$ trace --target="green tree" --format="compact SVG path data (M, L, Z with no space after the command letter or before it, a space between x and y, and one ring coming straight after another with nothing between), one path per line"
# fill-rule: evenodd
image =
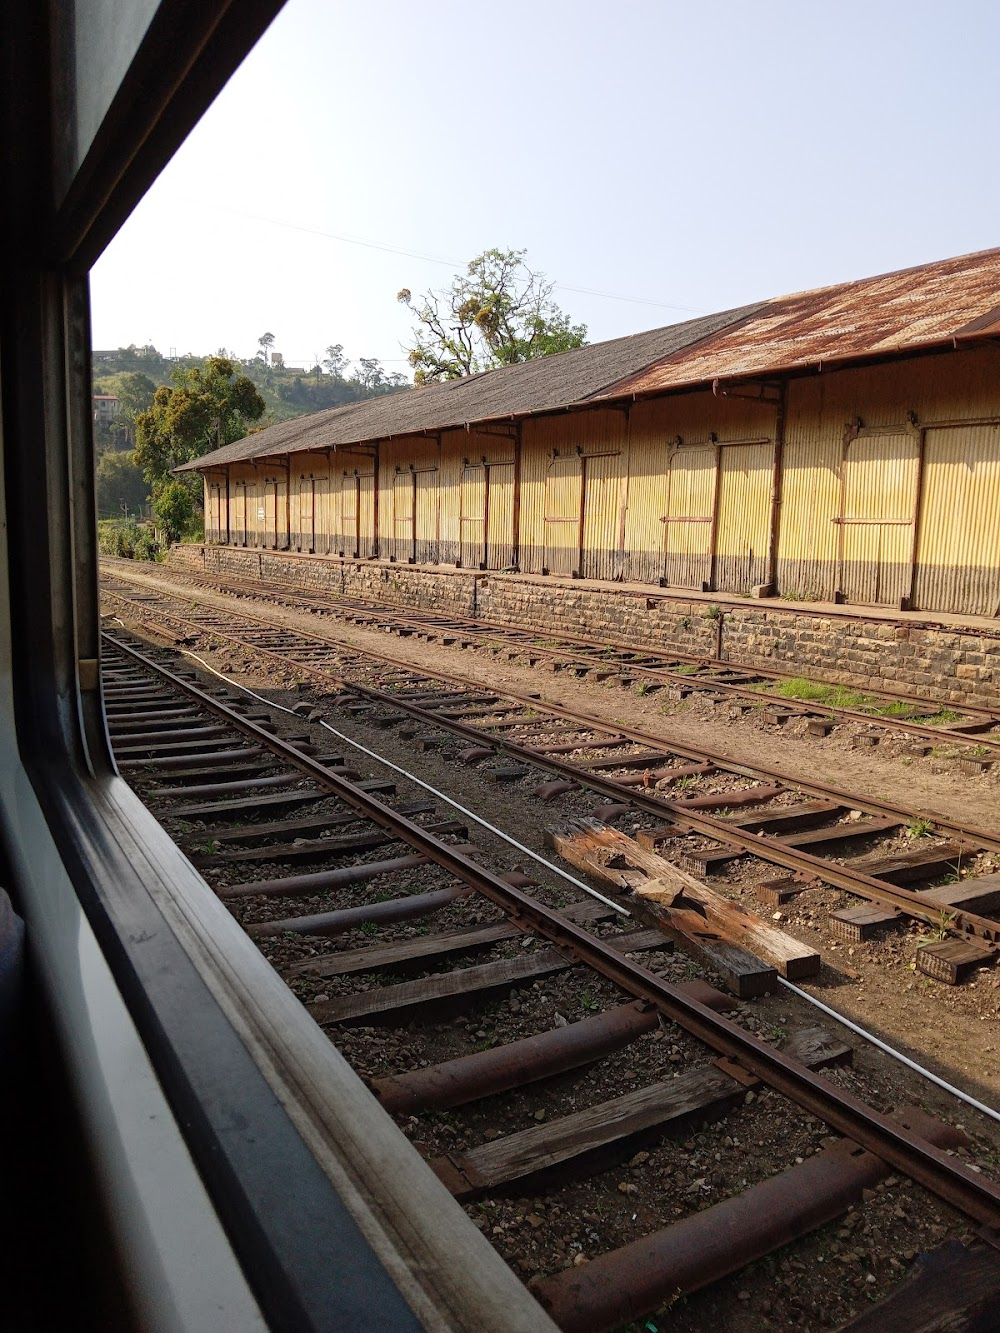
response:
M344 353L344 348L340 343L326 347L326 356L323 363L330 375L336 379L343 379L345 371L349 363L349 359Z
M379 361L373 358L360 358L358 362L357 380L365 390L375 390L386 384L386 375L384 369Z
M258 343L261 348L261 353L265 364L267 364L269 351L275 342L275 336L272 332L267 332L258 338Z
M134 462L142 468L155 496L171 479L171 470L211 450L246 436L248 423L259 419L265 411L265 403L250 378L237 374L237 367L231 359L208 357L204 367L175 371L173 378L175 387L162 386L156 390L151 407L137 417Z
M120 411L134 422L137 416L151 407L157 385L143 372L125 372L118 377L117 392L121 406Z
M154 499L153 511L157 524L163 531L168 542L178 541L191 522L194 514L194 506L191 494L187 487L178 480L171 480L163 485Z
M473 259L445 292L428 291L417 305L409 289L400 290L396 298L413 312L418 321L408 356L417 383L453 379L585 345L587 326L573 323L551 299L555 285L525 264L526 250L489 249Z
M102 517L114 517L125 513L138 514L146 502L149 489L141 469L134 463L130 452L107 451L98 461L95 473L96 494L98 514Z

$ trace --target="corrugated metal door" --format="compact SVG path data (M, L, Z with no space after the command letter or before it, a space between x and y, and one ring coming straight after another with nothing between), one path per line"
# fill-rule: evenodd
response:
M314 505L313 550L319 553L328 553L331 547L332 521L332 500L329 476L316 478L314 482Z
M277 515L277 484L273 481L264 481L264 507L265 511L263 541L264 547L274 547L276 543Z
M663 579L666 585L703 590L711 585L712 539L716 485L717 450L714 446L673 450L668 461L667 512L663 519L664 547Z
M439 559L439 505L438 468L422 469L415 472L415 513L416 517L414 558L419 563L437 563Z
M1000 615L1000 423L970 427L927 428L924 461L924 474L914 602L916 607L990 616Z
M463 568L472 569L486 568L486 512L487 470L484 465L468 465L463 468L461 480L460 503L460 560Z
M358 500L357 523L358 527L357 546L357 555L362 558L371 557L375 552L375 526L374 522L375 480L373 473L360 473L358 477Z
M289 545L288 481L279 479L275 483L275 507L276 511L275 534L275 544L278 549L287 550Z
M340 506L339 539L338 549L341 555L353 556L358 555L360 494L359 477L355 474L349 474L345 472L342 476Z
M415 508L415 476L411 471L396 473L393 478L393 545L392 558L398 561L414 562L415 558L414 524Z
M508 569L513 563L514 463L510 462L489 464L486 470L487 497L486 514L486 566L490 569Z
M773 479L774 445L770 442L724 446L720 450L713 587L718 590L744 593L766 581L767 553L770 530L770 501Z
M918 474L919 440L915 432L863 435L848 442L843 463L839 591L846 602L897 606L909 595L912 575L912 556Z
M245 546L247 542L247 488L245 482L237 481L234 488L235 511L236 523L235 544Z
M299 492L299 550L312 553L315 549L315 482L312 477L300 479Z
M582 572L583 577L609 580L617 577L622 515L622 482L621 453L616 451L612 453L585 455L582 460L583 477Z
M549 463L546 474L544 530L545 534L544 569L549 573L567 575L580 573L582 478L582 465L580 455L555 456Z
M209 489L209 520L206 536L209 541L220 542L222 505L221 496L221 487L217 484L210 484Z

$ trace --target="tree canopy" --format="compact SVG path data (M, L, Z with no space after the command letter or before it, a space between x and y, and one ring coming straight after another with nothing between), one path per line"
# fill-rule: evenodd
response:
M228 358L208 357L203 368L178 369L173 376L175 387L162 386L156 390L151 407L137 417L134 461L141 467L155 493L169 481L173 468L246 435L248 424L264 415L265 404L252 381L245 375L237 374L237 366Z
M408 356L417 383L453 379L585 345L587 326L573 323L551 298L555 285L525 263L526 250L504 250L488 249L468 263L466 273L456 275L447 291L429 291L416 303L409 289L402 289L396 298L413 312L418 321Z
M98 462L95 473L97 508L100 517L115 517L121 514L137 514L142 511L149 489L140 470L133 464L131 452L104 452Z
M330 345L326 348L326 357L323 362L329 373L334 379L344 379L344 373L349 364L349 358L345 355L343 345L338 343Z
M155 382L142 372L125 372L118 377L117 392L121 406L121 413L134 422L137 416L151 407L156 388Z

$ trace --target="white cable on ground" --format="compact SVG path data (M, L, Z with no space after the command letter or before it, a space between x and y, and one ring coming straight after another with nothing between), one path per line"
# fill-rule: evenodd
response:
M883 1052L942 1089L995 1121L1000 1122L1000 1113L949 1083L805 991L779 976L778 980L783 986Z
M344 742L427 791L554 874L623 916L632 917L628 910L590 887L434 787L376 752L354 740L321 719L319 724ZM294 710L273 702L219 672L197 655L185 649L184 655L191 658L212 674L267 706L278 709L298 718Z
M567 882L625 916L631 915L626 909L602 895L424 781L321 720L321 725L344 742L426 790ZM782 977L777 977L781 985L890 1057L979 1112L1000 1123L1000 1113L949 1083L837 1011ZM265 705L298 717L294 710L273 702L219 672L197 655L186 650L184 655L190 657L210 673Z

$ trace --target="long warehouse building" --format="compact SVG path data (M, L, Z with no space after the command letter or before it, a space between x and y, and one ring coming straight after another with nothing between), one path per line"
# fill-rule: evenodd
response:
M424 386L272 426L185 465L204 475L207 543L366 561L555 576L682 590L996 617L1000 612L1000 249L777 299L462 379Z

